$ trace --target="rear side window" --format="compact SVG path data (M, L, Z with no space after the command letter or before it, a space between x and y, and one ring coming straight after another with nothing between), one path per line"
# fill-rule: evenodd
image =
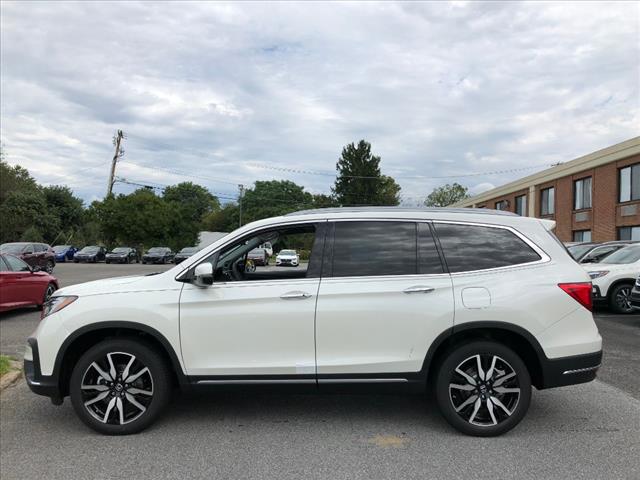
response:
M394 275L417 274L417 265L416 224L412 222L336 222L333 250L333 277Z
M537 253L515 234L508 230L501 228L456 224L439 224L434 224L450 273L488 269L516 265L536 261L542 259Z

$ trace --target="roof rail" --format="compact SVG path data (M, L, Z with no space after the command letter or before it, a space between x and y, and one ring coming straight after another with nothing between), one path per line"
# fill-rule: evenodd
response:
M385 206L364 206L362 207L339 207L302 210L286 214L285 216L331 213L349 213L372 212L423 212L427 213L431 212L448 213L466 213L495 215L518 216L512 212L482 208L460 208L438 207L407 207Z

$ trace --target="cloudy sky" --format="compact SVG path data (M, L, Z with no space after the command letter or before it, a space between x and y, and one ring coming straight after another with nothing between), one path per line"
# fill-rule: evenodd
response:
M382 157L382 171L395 177L402 187L403 201L414 205L439 184L457 181L478 192L640 134L640 3L550 3L467 2L395 3L308 3L29 2L1 2L1 140L7 162L26 166L41 183L70 185L86 202L105 195L114 131L121 128L127 136L118 175L132 181L159 186L192 179L228 198L236 195L236 184L276 178L295 180L314 193L329 192L341 146L363 138L372 143L374 152ZM116 192L131 192L132 186L116 185Z

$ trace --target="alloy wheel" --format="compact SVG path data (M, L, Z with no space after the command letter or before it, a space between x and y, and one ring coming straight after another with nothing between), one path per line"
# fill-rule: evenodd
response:
M55 291L56 289L54 285L53 284L49 284L45 292L44 301L46 302L52 295Z
M51 262L47 262L45 267L45 271L50 274L51 273L53 272L53 263Z
M497 355L485 354L477 354L463 360L452 373L449 384L449 398L456 413L464 420L473 425L483 427L489 427L497 425L506 420L514 413L520 400L520 386L516 372L510 364Z
M154 392L153 378L149 369L140 359L131 354L123 352L110 352L102 359L91 363L83 375L81 386L82 400L86 409L92 417L105 424L118 425L123 425L134 421L144 414L150 406Z
M628 312L632 310L631 299L630 300L631 291L631 287L624 287L619 289L616 293L615 300L617 306L623 311Z

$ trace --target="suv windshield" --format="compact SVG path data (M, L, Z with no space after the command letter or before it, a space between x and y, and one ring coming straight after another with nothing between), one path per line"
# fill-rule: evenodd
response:
M117 247L112 250L112 253L128 253L130 249L127 247Z
M98 251L99 249L99 247L95 246L86 246L88 247L84 247L80 252L81 253L93 253Z
M609 264L627 264L635 262L640 260L640 246L629 247L623 248L613 253L605 258L602 263Z
M194 253L197 251L197 247L185 247L179 252L182 253Z
M283 250L278 253L281 255L294 255L297 253L293 250Z
M163 253L169 250L163 247L154 247L150 249L149 248L148 253Z
M53 249L55 253L60 253L65 251L72 247L68 246L70 245L57 245L59 246L54 246Z
M13 253L11 254L21 253L25 248L27 244L21 243L8 243L0 246L0 252L5 253Z
M577 259L581 258L583 255L595 247L592 245L572 245L574 246L567 247L567 249L574 258Z

